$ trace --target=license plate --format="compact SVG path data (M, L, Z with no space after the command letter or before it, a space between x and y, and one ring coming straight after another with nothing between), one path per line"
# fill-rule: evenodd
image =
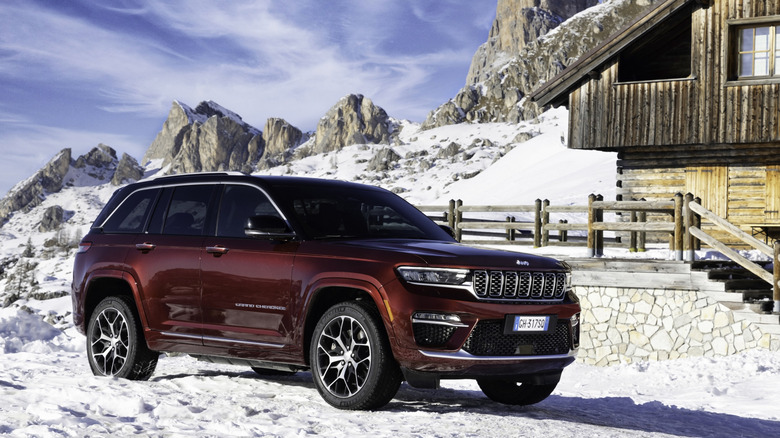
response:
M557 321L557 317L549 315L543 315L539 316L535 315L510 315L506 317L505 328L505 333L542 333L551 331L554 328Z

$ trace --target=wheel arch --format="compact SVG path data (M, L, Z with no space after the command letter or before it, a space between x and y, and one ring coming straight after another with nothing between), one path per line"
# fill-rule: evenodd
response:
M391 345L393 344L394 335L391 326L392 318L379 291L369 284L332 284L319 286L312 295L308 302L303 330L303 354L306 365L310 365L308 354L314 329L321 316L331 307L342 302L361 301L371 304L380 316L380 322Z
M106 271L93 273L88 280L83 304L84 314L84 320L85 328L94 310L101 301L110 296L125 296L131 299L134 304L134 309L142 325L146 325L144 315L139 302L137 292L133 286L134 282L129 274L122 271Z

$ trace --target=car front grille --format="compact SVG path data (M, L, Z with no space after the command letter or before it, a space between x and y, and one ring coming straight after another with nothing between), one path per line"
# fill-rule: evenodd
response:
M496 271L478 270L473 272L473 289L478 299L489 300L511 300L534 301L558 301L563 299L566 293L566 273L511 271Z
M463 347L465 351L475 356L516 356L565 354L569 352L571 345L568 320L559 320L554 331L550 333L516 334L503 334L504 321L495 321L489 320L479 322L475 327Z

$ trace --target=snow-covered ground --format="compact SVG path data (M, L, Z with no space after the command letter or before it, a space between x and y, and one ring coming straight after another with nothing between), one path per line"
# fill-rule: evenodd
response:
M229 436L337 437L350 436L446 437L575 436L579 437L670 436L699 437L771 437L780 435L780 413L776 388L780 387L780 356L761 350L724 358L700 358L599 368L576 363L567 368L555 393L542 403L528 407L510 407L487 400L472 381L445 381L440 390L417 390L403 384L395 399L380 412L344 412L333 409L320 398L307 371L290 377L259 377L247 368L205 363L183 356L162 358L151 381L142 382L93 377L89 371L81 337L70 330L62 333L31 315L14 315L5 308L0 315L0 338L6 343L0 361L0 435L53 437L66 436L166 436L170 437Z
M551 397L532 407L508 407L489 401L471 381L445 381L439 391L419 390L403 385L395 399L382 411L354 413L334 410L320 398L307 372L290 377L259 378L250 369L204 363L185 356L163 357L151 381L139 382L93 377L87 364L83 337L74 330L70 316L70 289L73 242L87 232L90 223L115 188L74 169L73 186L50 196L28 214L17 214L0 231L0 260L14 262L0 268L0 306L23 280L36 282L0 311L0 435L19 436L326 436L539 436L780 436L780 356L761 349L737 356L640 363L601 369L576 363L564 372L563 379ZM614 200L615 154L566 150L566 111L556 110L544 114L539 123L458 125L421 132L415 124L401 123L401 145L391 146L401 159L384 171L367 169L377 146L352 146L338 152L308 158L269 172L359 181L392 189L415 204L444 204L450 199L461 199L467 204L531 204L536 198L549 199L554 205L585 204L588 193L600 193ZM36 230L46 206L63 205L68 219L62 231L41 233ZM558 248L535 251L584 256L585 248ZM461 145L452 157L442 152L452 143ZM29 271L20 269L25 262L33 267Z

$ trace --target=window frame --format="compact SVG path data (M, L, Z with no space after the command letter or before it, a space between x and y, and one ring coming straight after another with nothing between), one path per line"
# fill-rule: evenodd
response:
M780 39L780 15L742 19L735 19L727 20L725 28L725 40L728 44L724 54L724 64L726 68L724 81L726 86L775 83L780 82ZM745 53L761 53L755 51L755 29L766 28L770 29L769 40L769 46L767 51L768 75L759 75L741 76L741 56ZM754 29L753 51L742 51L742 34L744 29ZM753 72L755 72L755 56L753 56Z

